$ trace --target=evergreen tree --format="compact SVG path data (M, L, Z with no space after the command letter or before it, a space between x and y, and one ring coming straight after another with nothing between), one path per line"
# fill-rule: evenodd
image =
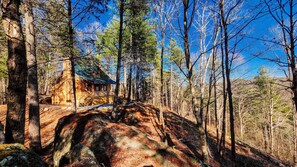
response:
M24 143L25 119L26 97L27 75L27 69L26 56L25 43L21 24L20 11L19 13L20 1L18 0L4 0L1 7L2 13L2 24L5 31L7 43L8 51L8 56L7 63L9 83L8 87L7 98L7 114L6 119L5 138L6 142L11 143L15 142L20 143Z
M145 101L150 95L150 91L148 91L148 77L155 60L157 50L156 49L156 38L152 31L152 29L145 17L145 12L138 8L134 8L131 2L126 2L127 4L125 12L127 13L127 18L126 16L124 20L123 45L123 63L129 63L131 69L129 73L131 79L130 83L132 88L132 78L134 78L136 88L135 93L136 100L140 100ZM112 69L111 62L114 62L117 54L118 48L118 44L119 24L115 17L108 26L104 32L98 34L98 39L97 43L99 52L99 59L103 60L102 63L106 62L107 69ZM127 62L128 59L132 59L134 63ZM132 91L131 87L129 92L133 92ZM131 76L135 73L135 77ZM139 4L136 1L135 4Z
M39 96L38 85L37 72L36 49L35 30L33 10L33 5L31 0L26 0L25 2L24 0L25 12L25 27L26 55L27 59L28 77L28 88L27 88L29 111L29 125L28 129L29 137L29 144L30 148L36 152L40 152L42 148L41 146L40 127Z

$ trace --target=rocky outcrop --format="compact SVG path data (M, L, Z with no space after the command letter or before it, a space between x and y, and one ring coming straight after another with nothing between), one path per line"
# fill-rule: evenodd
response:
M0 166L7 167L13 166L30 167L45 167L47 166L39 156L33 152L30 151L22 145L20 144L0 144Z
M90 149L90 148L86 146L81 144L78 144L72 148L68 153L61 158L60 163L59 165L62 166L66 165L68 166L83 167L87 166L88 167L96 167L100 166L94 154Z
M100 134L103 128L109 121L108 117L102 114L98 113L84 113L82 114L72 114L63 118L59 120L58 124L55 130L54 149L53 158L54 166L60 166L65 164L70 163L69 154L74 151L75 146L80 143L88 147L91 145L86 145L95 141L92 140L95 140L97 135Z
M55 166L111 166L115 167L128 166L197 166L196 161L180 152L180 151L167 146L150 135L149 128L147 133L138 129L135 121L129 125L127 123L115 123L111 120L105 114L93 111L85 113L73 114L60 119L56 129L54 152L53 160Z

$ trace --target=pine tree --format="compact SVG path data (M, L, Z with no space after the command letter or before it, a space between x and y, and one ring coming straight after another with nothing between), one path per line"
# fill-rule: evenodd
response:
M26 98L27 74L27 69L26 54L24 38L21 24L19 8L20 6L20 0L3 0L2 3L2 24L5 31L8 49L8 56L7 63L9 83L8 87L7 98L7 112L5 134L5 138L6 142L11 143L15 142L20 143L24 143L25 114Z
M36 45L35 34L35 30L33 10L32 4L31 0L26 0L25 2L24 0L25 6L25 34L27 63L28 71L28 86L27 91L28 95L29 115L29 125L28 129L29 137L29 144L30 148L36 152L40 152L42 148L41 146L40 127L40 123L39 100L38 81L37 76Z

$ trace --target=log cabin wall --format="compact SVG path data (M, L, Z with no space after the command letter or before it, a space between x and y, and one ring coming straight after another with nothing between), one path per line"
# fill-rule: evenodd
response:
M77 105L79 106L83 106L101 104L112 103L113 101L114 93L111 88L111 84L107 83L103 84L95 84L91 81L88 81L81 78L77 75L75 76L76 84L76 93ZM73 93L72 88L71 76L69 68L70 67L67 63L63 63L64 69L60 77L52 88L52 104L59 105L67 105L67 106L72 104L72 97Z
M76 78L76 97L78 106L94 105L99 104L112 103L113 101L114 92L112 92L111 88L111 84L93 84ZM70 79L66 80L62 80L61 82L54 85L52 91L52 103L56 105L71 105L72 101L72 84Z

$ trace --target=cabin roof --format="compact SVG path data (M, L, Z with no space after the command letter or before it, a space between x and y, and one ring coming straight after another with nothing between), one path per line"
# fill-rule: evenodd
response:
M95 84L115 84L115 80L114 82L104 71L99 68L100 67L95 65L93 66L86 66L76 65L75 68L75 74L80 78L89 82L91 82Z

